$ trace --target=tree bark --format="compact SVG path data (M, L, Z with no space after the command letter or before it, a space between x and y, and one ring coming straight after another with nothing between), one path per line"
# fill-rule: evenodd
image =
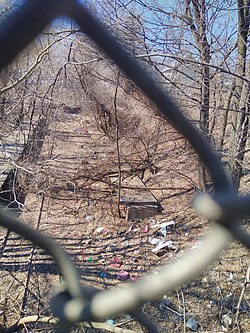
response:
M206 34L207 30L206 15L206 4L205 0L186 0L186 13L187 21L192 32L195 41L200 53L200 60L203 64L201 70L201 82L200 93L199 124L201 130L208 139L209 136L209 118L210 96L210 69L209 65L211 56L210 53L210 46ZM199 176L199 185L201 190L205 192L207 183L206 176L206 172L204 166L199 162L198 172ZM191 8L191 3L192 5L192 11Z
M246 145L243 135L248 127L248 115L246 110L247 106L247 89L250 89L246 85L245 81L237 77L235 81L236 83L233 98L233 107L234 111L231 116L230 129L229 158L228 163L231 176L232 184L238 189L242 172L242 166L244 159L244 155L241 151L241 147ZM236 71L237 74L243 77L246 77L246 67L247 45L247 37L249 32L250 16L250 0L237 0L238 12L238 37L237 39L238 49ZM245 129L246 123L247 121L247 126Z

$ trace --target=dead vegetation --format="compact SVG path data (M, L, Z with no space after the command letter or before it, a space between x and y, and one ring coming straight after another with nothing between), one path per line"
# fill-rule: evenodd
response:
M2 192L11 191L9 202L23 203L21 219L56 240L71 256L79 270L82 283L102 289L117 288L125 283L118 278L121 270L129 274L129 283L152 272L156 274L160 266L178 259L188 248L199 247L201 239L211 223L204 220L190 207L190 200L200 189L198 175L199 160L187 141L158 114L157 110L135 86L127 79L97 50L90 54L86 52L82 56L82 50L71 45L72 50L67 54L67 60L72 60L72 65L59 67L53 62L54 75L47 69L37 75L31 94L25 97L21 109L11 95L6 96L9 105L14 104L10 118L1 112L1 140L25 146L22 156L16 159L11 155L11 172L18 176L18 184L12 181L2 188ZM249 266L248 251L235 241L202 276L161 298L143 305L143 312L155 322L161 332L187 332L191 330L202 332L248 332L250 328L249 279L246 274ZM20 237L1 228L0 233L1 261L0 312L1 332L50 332L55 324L50 318L49 299L55 290L64 284L63 278L56 265L48 255ZM125 314L106 319L114 320L117 327L108 323L98 328L99 332L104 330L120 332L119 327L136 332L144 331L133 318ZM137 216L133 218L128 213L129 207L141 206L146 203L158 203L154 216ZM154 252L156 246L151 239L164 237L168 245ZM92 332L97 330L84 323L75 328L75 332ZM161 225L171 221L172 225L166 229L166 236L160 233ZM25 195L23 202L16 194L23 191ZM88 52L93 46L84 39ZM2 163L6 162L7 158L3 149ZM246 219L244 228L249 229L249 223ZM80 60L84 60L87 64L79 66Z
M100 131L94 115L82 108L80 113L70 113L62 109L56 111L51 110L46 133L39 157L29 161L29 169L33 171L32 181L29 185L22 219L57 240L72 257L80 271L82 282L102 289L120 286L117 276L121 270L128 271L131 280L139 278L151 271L157 272L159 266L178 258L188 247L199 246L199 240L207 228L208 223L200 219L189 206L189 201L198 189L198 182L196 174L198 161L188 143L173 129L152 113L143 117L142 124L135 131L131 129L119 138L120 152L120 166L117 161L115 140ZM243 286L248 263L247 252L241 245L234 243L229 250L225 252L220 260L211 267L198 279L160 299L144 305L143 311L155 321L162 332L169 330L180 332L190 329L184 324L190 318L199 324L199 331L221 331L225 319L236 320L237 307ZM48 300L53 290L64 282L54 262L40 250L13 234L9 234L2 230L1 284L1 296L2 325L7 328L23 317L30 315L49 316ZM154 196L163 208L162 212L150 218L126 220L126 207L117 202L117 196L119 185L119 172L121 179L121 197L126 193L143 196L144 192ZM167 231L167 239L174 244L175 248L165 248L157 254L152 252L154 246L148 241L159 232L151 226L173 220L175 225ZM246 288L237 316L237 322L230 322L226 330L235 329L244 333L248 330L249 308L249 296ZM132 319L124 315L113 318L117 324L125 322L125 328L135 331L142 330ZM24 324L33 331L50 331L50 324ZM111 265L113 258L118 258L122 263L119 268ZM93 331L80 325L76 331ZM116 204L120 205L122 217L118 216ZM136 179L140 179L143 185L141 190Z

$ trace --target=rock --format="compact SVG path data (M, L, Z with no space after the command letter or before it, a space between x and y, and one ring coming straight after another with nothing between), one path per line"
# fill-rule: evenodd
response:
M192 330L192 331L196 331L198 330L198 326L199 326L196 320L195 320L191 317L190 316L186 322L186 327Z
M87 222L90 222L94 220L92 219L94 219L92 215L87 215L85 218L86 223Z
M231 316L228 315L230 314L224 314L223 316L222 314L221 322L222 326L227 330L229 330L231 328L233 321Z

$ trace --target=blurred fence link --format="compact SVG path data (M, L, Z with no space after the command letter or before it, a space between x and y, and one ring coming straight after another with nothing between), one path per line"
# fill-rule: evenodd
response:
M177 287L195 277L203 271L233 239L237 239L250 249L250 235L242 229L238 216L250 216L250 196L240 196L234 191L218 157L206 139L192 123L188 121L168 95L157 85L149 74L131 56L87 9L76 0L26 0L19 9L7 17L0 25L0 70L9 64L16 56L22 50L55 18L59 16L67 16L74 20L79 26L81 31L87 34L123 71L155 104L163 116L181 133L187 138L208 170L213 181L215 190L213 195L202 194L193 199L192 204L199 214L215 221L214 225L203 241L201 248L189 252L183 258L172 264L162 268L159 273L140 280L132 285L116 290L99 291L88 287L81 286L78 274L68 255L63 251L59 245L37 230L33 230L25 224L12 218L0 213L0 225L21 235L46 251L53 257L59 266L66 282L66 288L51 299L51 310L54 316L59 318L59 325L58 332L68 332L76 322L86 321L104 320L108 317L121 312L131 313L149 332L158 332L158 330L138 308L140 304L154 299Z

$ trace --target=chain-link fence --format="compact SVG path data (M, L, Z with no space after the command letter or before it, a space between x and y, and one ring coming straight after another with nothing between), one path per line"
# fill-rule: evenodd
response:
M14 13L7 18L0 26L0 70L8 65L22 49L23 49L55 18L62 15L70 17L79 25L81 30L89 36L120 68L155 104L164 117L181 133L187 138L208 170L213 181L215 190L213 195L203 194L198 196L193 200L192 204L199 214L216 222L204 240L202 247L187 254L179 261L169 266L163 267L158 274L141 280L132 285L116 290L99 291L81 286L76 269L66 253L53 241L41 233L16 220L1 213L0 218L0 225L21 235L46 251L55 259L63 274L66 282L66 289L55 296L51 301L52 314L59 319L59 332L70 331L71 326L77 322L84 321L103 320L107 317L122 312L132 313L150 332L157 332L157 329L139 309L138 305L156 298L190 280L203 271L232 240L236 238L250 249L250 237L242 228L238 216L248 216L250 212L250 196L239 196L231 185L218 157L204 136L188 121L168 95L158 86L150 76L129 54L102 25L90 14L86 8L74 0L28 0Z

